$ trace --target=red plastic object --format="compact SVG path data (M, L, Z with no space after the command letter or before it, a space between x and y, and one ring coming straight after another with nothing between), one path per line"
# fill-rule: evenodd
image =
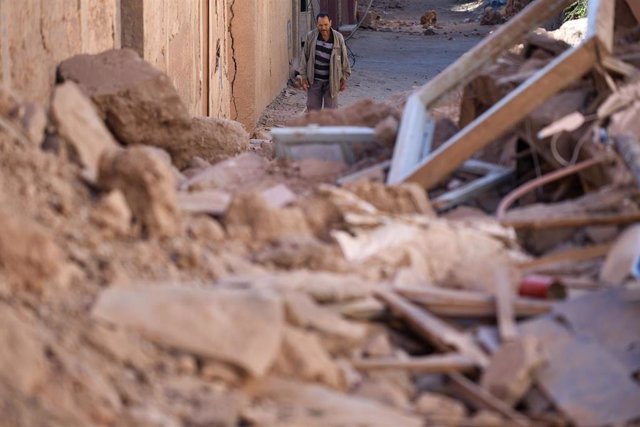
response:
M562 299L566 298L566 287L553 276L541 275L528 275L521 280L519 288L519 296L543 299Z

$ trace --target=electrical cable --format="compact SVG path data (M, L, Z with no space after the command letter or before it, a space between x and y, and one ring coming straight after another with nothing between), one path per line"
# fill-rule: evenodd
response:
M366 18L374 0L370 0L369 4L366 9L362 17L352 32L345 39L345 41L349 40L356 32L360 27Z

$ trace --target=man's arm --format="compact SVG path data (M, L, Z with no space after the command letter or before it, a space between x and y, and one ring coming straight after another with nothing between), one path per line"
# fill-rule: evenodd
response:
M349 61L348 52L346 45L346 43L341 35L340 39L341 51L342 71L343 77L340 83L340 91L344 91L347 87L346 82L350 76L352 71Z

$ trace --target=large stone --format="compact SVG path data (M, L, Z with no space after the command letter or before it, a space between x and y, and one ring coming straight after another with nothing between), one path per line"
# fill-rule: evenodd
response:
M57 70L59 78L76 82L98 107L106 121L107 125L120 142L124 144L142 144L158 146L165 149L172 155L179 153L180 147L188 141L190 136L191 120L187 110L167 75L158 70L140 58L137 53L129 49L106 51L96 55L77 55L62 62Z
M104 153L99 162L98 184L105 189L110 190L118 189L123 192L135 218L139 221L147 234L160 237L174 235L180 231L179 213L175 199L175 179L171 167L150 147L139 146Z
M106 151L116 149L118 145L103 123L91 101L84 95L75 83L70 81L56 87L54 92L51 107L51 112L57 126L58 133L68 145L72 153L83 167L87 169L90 177L95 179L101 154Z
M263 376L279 355L284 325L284 318L281 301L271 293L250 291L195 289L168 285L159 285L133 289L113 288L105 290L99 297L93 309L94 318L133 329L153 342L229 363L244 369L253 376Z
M232 120L209 117L194 117L191 121L191 134L189 139L183 144L174 150L173 160L177 167L181 169L189 165L191 161L194 157L198 157L208 162L213 163L239 154L249 150L249 135L240 123Z

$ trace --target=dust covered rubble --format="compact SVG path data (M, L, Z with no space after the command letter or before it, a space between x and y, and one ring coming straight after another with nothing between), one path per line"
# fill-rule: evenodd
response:
M451 391L440 374L420 374L401 369L382 370L356 369L356 360L388 356L399 361L419 355L433 355L433 348L393 320L378 291L464 290L488 299L495 293L491 265L497 259L509 268L528 258L512 231L487 218L452 221L437 217L424 192L411 186L386 187L378 183L362 183L347 188L312 184L291 195L265 191L273 183L289 181L286 169L278 174L268 167L258 168L252 179L227 185L220 175L199 176L184 169L188 164L204 173L214 162L242 151L245 136L234 122L212 122L213 133L230 141L193 144L194 127L167 79L127 50L65 60L58 73L66 82L53 93L93 102L97 110L88 109L81 115L56 107L42 144L13 113L22 102L10 96L0 130L0 194L4 230L0 242L0 316L5 327L0 334L0 390L3 412L13 425L87 426L304 425L422 426L427 419L447 425L474 424L480 416L501 420L504 414L471 413L472 405L447 398ZM229 204L212 214L181 210L176 193L189 191L193 184L198 191L211 185L230 194ZM79 138L68 114L79 120L88 135ZM219 125L233 130L215 133ZM101 117L108 132L94 118Z

